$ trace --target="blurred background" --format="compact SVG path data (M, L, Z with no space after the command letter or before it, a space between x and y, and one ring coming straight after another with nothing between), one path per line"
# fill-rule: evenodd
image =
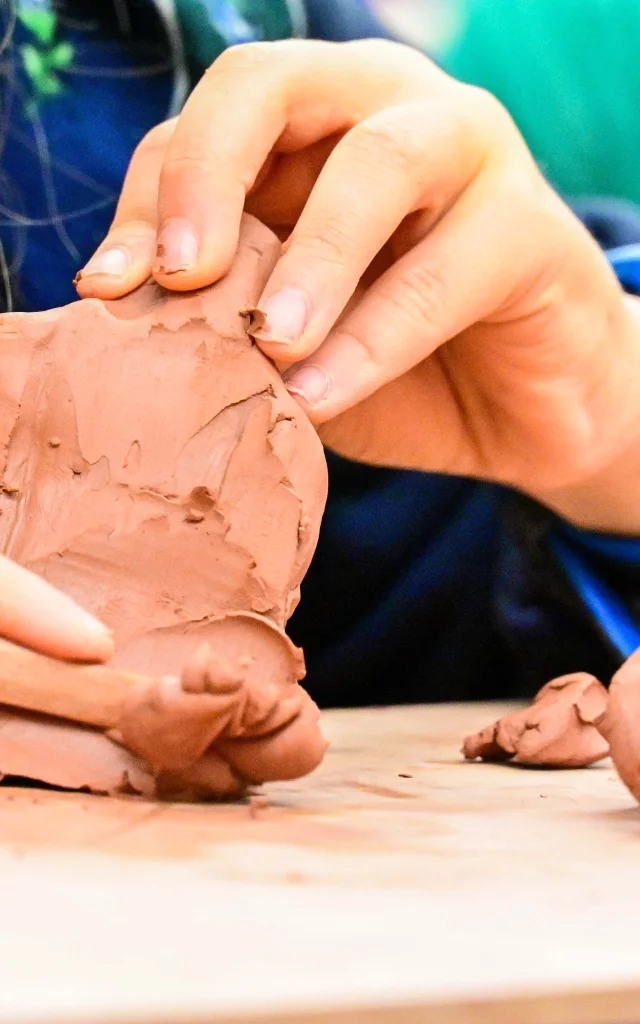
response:
M425 49L454 76L489 89L508 107L549 179L567 196L607 195L640 202L640 0L369 0L370 6L391 31Z

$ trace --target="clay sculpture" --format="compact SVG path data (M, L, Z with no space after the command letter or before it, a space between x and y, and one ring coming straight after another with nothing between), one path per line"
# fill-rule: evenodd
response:
M168 293L151 281L126 298L110 302L89 299L43 314L8 314L0 318L0 439L1 443L0 550L64 591L113 629L116 652L109 666L145 677L129 688L116 720L107 729L4 705L0 712L0 772L109 793L125 791L174 796L231 796L258 782L304 774L318 764L324 751L316 707L298 683L304 675L304 659L283 631L299 599L299 587L315 548L326 495L326 463L316 432L284 387L277 371L249 338L241 312L254 305L278 256L279 242L264 226L246 216L235 266L220 283L195 293Z

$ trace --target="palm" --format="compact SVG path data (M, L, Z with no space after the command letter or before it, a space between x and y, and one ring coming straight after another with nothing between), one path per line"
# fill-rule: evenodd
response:
M478 324L447 343L412 370L379 390L376 394L320 429L324 443L340 453L360 461L491 479L535 492L569 485L586 469L585 461L599 458L593 449L593 433L602 437L601 458L608 456L607 439L619 437L619 420L629 405L617 384L617 374L611 373L612 355L603 342L599 353L582 349L581 338L567 339L560 323L555 333L546 322L558 314L546 308L530 318ZM623 365L627 355L622 344L615 363Z

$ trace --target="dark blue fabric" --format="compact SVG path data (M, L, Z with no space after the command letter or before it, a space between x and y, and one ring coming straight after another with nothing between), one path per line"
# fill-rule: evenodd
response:
M619 278L626 290L635 294L640 294L640 244L625 243L609 252L609 259Z
M369 38L393 38L362 0L306 0L309 35L314 38L336 41L344 41Z
M129 5L130 25L119 26L114 13L117 6L107 1L65 3L61 28L75 49L73 70L59 72L64 92L53 99L44 98L30 114L30 83L22 71L21 46L34 41L18 21L9 54L14 73L14 86L3 85L3 132L6 128L0 160L0 237L12 270L18 308L36 311L77 299L71 280L108 231L129 159L142 135L166 116L172 89L171 63L163 29L150 0L134 0Z
M603 249L609 250L616 246L626 246L635 242L640 238L640 209L632 203L618 198L596 198L573 200L571 206Z
M548 538L548 544L558 560L580 599L609 641L623 659L640 647L640 619L637 595L640 578L640 538L614 537L578 530L563 522ZM585 223L597 226L597 234L603 233L620 244L609 250L608 257L625 289L634 294L640 294L640 244L632 242L640 237L640 211L628 204L622 205L613 200L610 204L598 203L591 214L586 207ZM612 589L605 580L612 567L619 572L623 566L632 579L631 592L622 597L625 588ZM608 226L604 224L607 207L612 214Z
M302 591L302 601L290 625L293 638L305 647L309 669L308 685L322 703L339 704L378 703L481 697L488 682L492 689L501 685L502 659L497 630L488 628L495 567L500 539L497 512L499 497L496 488L451 478L371 468L351 463L329 454L330 494L318 550Z
M630 641L620 641L620 629L640 619L640 557L635 557L634 541L596 540L567 528L545 510L498 487L447 477L369 468L329 455L330 494L316 557L303 587L303 600L291 623L292 637L306 648L309 690L325 705L482 698L525 695L553 675L584 668L608 679ZM171 87L163 29L150 0L129 0L130 26L117 25L111 0L65 5L66 33L76 44L80 74L60 73L67 92L52 105L42 102L34 119L23 110L28 85L16 61L16 86L5 96L3 124L9 124L0 162L2 189L0 238L12 262L20 309L40 309L73 300L71 279L106 232L132 149L148 128L165 116ZM359 0L308 0L310 35L339 40L386 34ZM640 217L635 210L599 203L581 210L586 223L607 247L640 242ZM625 260L617 268L627 287L640 283L640 265ZM52 196L57 197L58 224L52 223ZM130 77L113 76L115 68L127 68Z
M623 659L628 658L640 645L640 627L636 618L614 590L609 587L601 575L596 571L590 559L584 558L579 545L572 546L559 530L549 536L548 543L551 550L556 556L588 610ZM640 543L636 554L640 557Z

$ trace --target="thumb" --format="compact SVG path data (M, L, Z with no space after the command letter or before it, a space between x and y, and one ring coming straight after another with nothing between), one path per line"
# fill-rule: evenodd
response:
M57 658L93 662L106 661L113 652L113 641L109 630L67 596L53 587L47 582L4 556L0 556L0 635L11 641Z

